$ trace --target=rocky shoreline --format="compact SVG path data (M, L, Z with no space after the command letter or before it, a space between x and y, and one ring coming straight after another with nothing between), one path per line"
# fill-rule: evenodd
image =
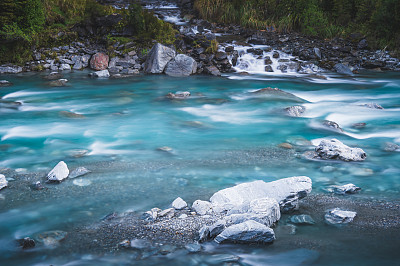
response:
M182 9L179 13L182 23L177 23L174 27L179 31L175 45L171 47L175 52L187 56L186 60L193 61L191 74L208 74L218 76L222 73L239 72L234 69L242 52L237 50L237 46L244 47L245 52L264 61L265 72L285 73L289 71L302 74L318 74L327 71L333 71L347 75L352 75L363 69L378 71L400 71L400 61L388 51L382 50L374 51L369 49L366 39L361 34L353 34L347 39L336 38L332 40L323 40L311 38L294 33L286 34L265 30L252 30L233 25L220 25L192 17L188 1L177 1ZM111 50L102 42L97 41L91 37L94 32L106 32L109 27L120 20L116 14L96 19L96 25L77 25L75 29L80 39L67 45L32 50L33 61L26 62L24 66L15 66L10 64L0 65L0 74L10 74L33 71L76 71L88 68L95 70L108 70L112 77L121 77L143 73L150 73L146 69L146 60L151 56L148 52L150 48L138 47L134 41L122 44L118 42L114 43ZM104 55L108 57L101 68L90 63L99 55ZM156 11L158 17L163 18L164 14ZM280 54L290 56L290 59L280 57ZM275 60L279 66L271 64ZM107 4L115 4L113 0Z

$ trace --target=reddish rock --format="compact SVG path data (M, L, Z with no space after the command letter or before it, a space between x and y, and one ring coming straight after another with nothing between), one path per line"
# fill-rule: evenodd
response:
M103 53L97 53L93 55L90 61L90 67L95 70L103 70L107 69L109 61L109 56Z

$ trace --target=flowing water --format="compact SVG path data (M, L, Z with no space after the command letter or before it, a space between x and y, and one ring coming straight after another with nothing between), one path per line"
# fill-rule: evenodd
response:
M400 76L396 73L362 73L354 77L345 77L326 72L327 79L315 79L302 75L256 75L246 76L235 74L223 77L195 76L181 79L158 75L137 76L125 79L89 79L86 71L64 74L69 81L67 87L50 87L40 74L25 74L1 77L14 83L13 87L0 88L0 168L9 180L9 187L0 192L0 258L6 265L61 264L75 265L112 264L128 264L133 262L129 254L93 256L88 248L80 254L52 255L52 251L40 247L23 253L14 244L13 239L29 236L34 238L38 233L51 230L69 230L98 221L110 212L145 211L153 207L167 208L178 195L190 203L197 199L207 200L217 190L240 183L259 179L270 181L290 176L305 175L313 179L313 193L327 193L326 188L331 185L353 183L362 188L361 194L353 197L397 199L400 191L400 151L385 151L388 142L400 144ZM271 247L215 246L205 244L206 252L199 255L182 254L165 256L162 260L135 262L141 264L215 265L230 259L220 256L240 256L241 262L250 265L293 265L314 261L330 250L293 249L280 247L279 238ZM303 158L302 154L323 138L337 138L347 145L360 147L368 154L365 162L310 161ZM59 185L47 185L48 190L34 191L28 185L40 180L44 182L44 175L61 160L65 160L71 170L79 166L86 166L92 173L78 179L68 179ZM276 87L298 97L276 95L258 95L251 92L266 87ZM285 115L283 108L302 104L306 109L303 117L296 118ZM320 234L335 235L338 229L321 225L306 230L307 234ZM187 99L166 99L165 94L188 90L192 95ZM335 121L343 128L343 132L332 131L321 126L324 120ZM373 263L365 258L355 258L351 265ZM293 144L294 149L286 149L277 146L284 142ZM377 103L385 109L366 108L368 103ZM364 128L353 127L354 123L366 123ZM345 242L344 248L354 242ZM386 258L388 263L394 258Z

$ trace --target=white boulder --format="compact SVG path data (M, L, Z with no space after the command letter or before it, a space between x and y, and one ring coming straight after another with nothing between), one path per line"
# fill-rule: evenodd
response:
M336 139L329 140L322 140L318 146L316 147L315 151L318 157L322 159L336 159L346 161L364 161L366 158L366 153L360 148L351 148L343 143Z
M175 199L172 203L172 207L177 210L180 210L185 208L186 206L187 208L187 203L181 198L179 197Z
M215 238L215 242L220 243L228 242L239 243L270 243L275 240L275 236L274 231L270 228L262 224L252 220L251 220L238 224L229 226L224 230Z
M60 182L67 178L69 174L69 170L65 162L64 161L60 161L48 174L47 176L47 180L51 182Z

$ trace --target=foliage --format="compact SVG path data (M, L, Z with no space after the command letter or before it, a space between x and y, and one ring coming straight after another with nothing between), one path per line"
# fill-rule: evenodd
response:
M324 38L332 38L354 32L360 32L368 37L370 43L382 48L388 45L388 47L400 49L400 0L278 0L195 0L194 7L197 12L202 18L216 22L225 23L239 24L246 27L261 29L272 26L282 32L298 31L311 36L318 36Z

